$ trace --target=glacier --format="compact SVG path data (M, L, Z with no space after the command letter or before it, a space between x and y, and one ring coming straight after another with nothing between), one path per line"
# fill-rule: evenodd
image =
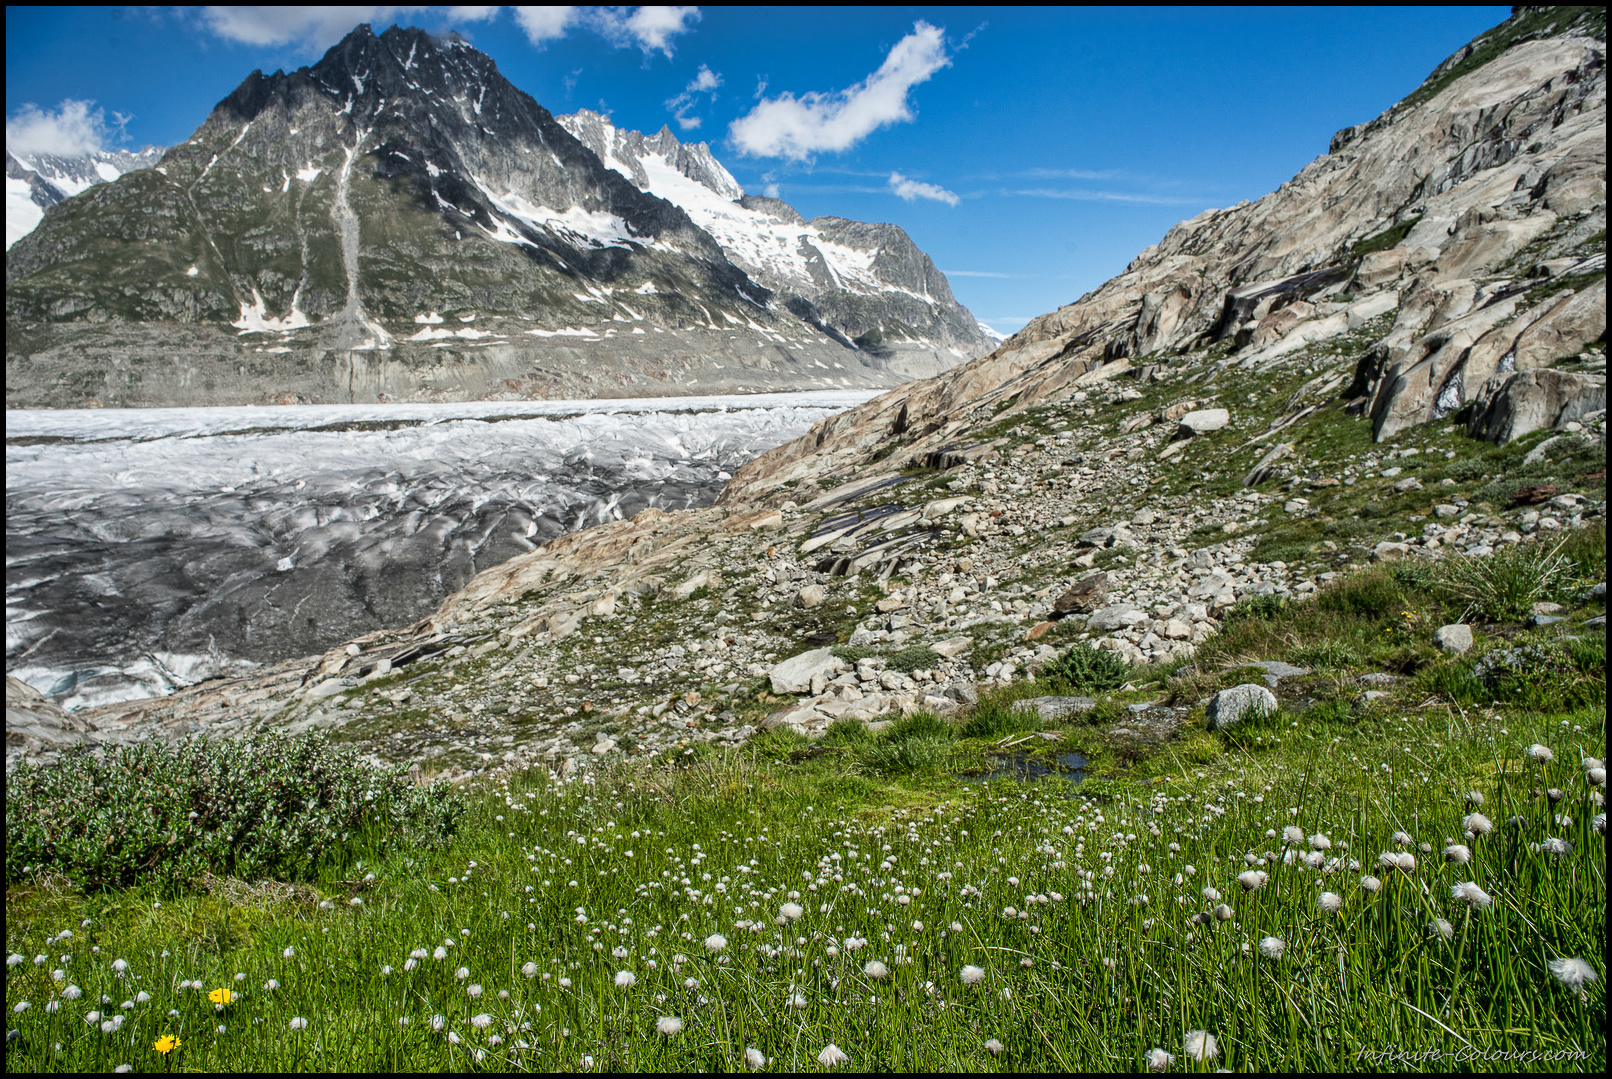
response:
M873 391L819 391L777 394L595 401L7 411L7 670L71 710L154 695L256 665L314 653L362 633L416 621L478 572L567 532L644 509L708 505L735 468L760 452L798 436L820 419L868 399Z

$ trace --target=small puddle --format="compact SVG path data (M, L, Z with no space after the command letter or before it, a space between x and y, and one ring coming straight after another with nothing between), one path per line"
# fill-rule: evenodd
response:
M988 783L996 779L1007 778L1022 782L1033 782L1047 776L1056 776L1077 785L1083 778L1087 761L1081 754L1072 752L1057 753L1051 760L1017 753L994 754L989 757L991 769L984 774L963 776L964 781Z

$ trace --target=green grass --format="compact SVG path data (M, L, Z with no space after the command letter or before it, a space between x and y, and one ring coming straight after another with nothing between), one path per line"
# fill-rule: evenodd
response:
M1001 688L955 719L918 711L877 732L842 720L815 742L779 729L730 751L703 742L665 758L605 765L568 783L536 770L484 780L447 845L379 848L365 835L332 838L307 887L211 876L177 892L151 873L126 886L86 891L55 871L7 873L9 1065L14 1071L191 1070L739 1070L752 1046L777 1070L819 1070L818 1055L832 1042L857 1070L1131 1070L1159 1047L1185 1065L1188 1034L1207 1030L1217 1041L1216 1067L1274 1070L1380 1069L1369 1053L1538 1053L1532 1068L1604 1069L1605 839L1592 825L1603 804L1578 759L1605 751L1605 633L1540 629L1480 641L1465 657L1437 654L1427 639L1451 608L1431 567L1400 563L1348 575L1305 603L1250 602L1184 671L1129 672L1186 702L1252 676L1238 661L1284 658L1316 669L1282 685L1278 712L1211 734L1196 709L1176 738L1136 753L1105 748L1105 730L1158 688L1101 694L1098 709L1051 730L1012 702L1045 692L1048 679ZM1041 754L1077 749L1089 757L1086 781L964 783L1003 744ZM1355 703L1354 671L1382 667L1413 675L1371 708ZM1580 958L1602 977L1579 991L1552 977L1551 962ZM1378 867L1408 832L1414 870ZM1467 838L1473 791L1494 830ZM1474 881L1493 903L1470 908L1451 894ZM1471 847L1468 864L1444 862L1446 836ZM1590 559L1594 538L1573 535L1562 549ZM1331 840L1314 867L1303 862L1314 834ZM1252 865L1269 879L1249 892L1236 879ZM220 1012L206 994L225 987L236 995ZM1528 757L1536 742L1556 755L1542 766ZM181 1043L165 1058L152 1047L168 1034ZM1340 897L1335 915L1318 905L1323 890Z

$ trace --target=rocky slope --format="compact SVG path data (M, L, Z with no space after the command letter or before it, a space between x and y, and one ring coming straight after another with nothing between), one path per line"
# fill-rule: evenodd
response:
M965 435L971 410L1065 398L1077 383L1139 369L1151 377L1212 362L1215 369L1269 370L1294 364L1298 353L1393 312L1393 322L1350 379L1333 390L1369 407L1378 439L1473 405L1490 377L1547 364L1604 335L1605 132L1606 96L1604 25L1591 10L1526 9L1449 59L1412 95L1374 120L1337 133L1329 150L1276 191L1254 202L1205 213L1179 224L1101 288L1031 323L987 356L936 379L899 389L825 425L812 437L764 456L738 476L725 497L736 503L764 496L788 478L807 483L823 457L846 453L865 461L899 437L905 461ZM1566 279L1579 294L1539 305L1541 277Z
M34 154L17 154L8 150L6 157L6 246L8 250L19 239L37 227L47 208L96 184L110 182L129 172L154 167L166 151L162 147L148 146L138 151L94 151L78 155Z
M378 37L362 25L311 67L266 76L255 72L157 166L96 187L51 209L40 226L9 249L7 261L7 398L9 407L419 399L594 396L894 385L907 377L881 348L859 348L803 298L779 296L729 259L722 246L682 208L630 183L463 41L395 27ZM973 319L951 301L947 318L971 330ZM983 337L960 331L947 341L983 345Z
M598 755L671 752L698 740L734 743L769 725L816 733L838 717L878 724L913 708L948 712L985 685L1032 677L1057 646L1081 639L1137 664L1139 684L1192 654L1242 602L1298 602L1361 563L1486 556L1605 521L1604 34L1596 12L1524 9L1437 70L1405 103L1334 140L1332 151L1267 198L1184 222L1104 287L1031 325L987 356L844 413L740 470L714 508L671 514L654 511L564 537L479 575L427 620L241 680L205 684L163 701L76 714L92 741L277 727L330 730L378 755L452 775L540 761L567 772ZM1104 735L1115 746L1170 737L1186 715L1180 706L1140 704ZM50 752L42 737L23 735L8 756ZM1364 696L1398 674L1374 670L1360 680ZM1264 678L1278 690L1293 669L1267 665ZM1560 628L1604 633L1603 615ZM1541 607L1538 626L1562 618ZM1044 708L1089 707L1069 698Z

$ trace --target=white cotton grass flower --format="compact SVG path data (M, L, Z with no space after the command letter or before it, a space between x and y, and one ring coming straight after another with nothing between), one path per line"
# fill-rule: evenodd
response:
M1332 848L1332 842L1329 837L1322 833L1317 833L1309 837L1309 844L1314 851L1324 851Z
M1341 908L1343 904L1343 899L1341 895L1330 891L1323 891L1318 898L1318 906L1323 913L1336 914Z
M683 1023L680 1018L672 1016L663 1016L656 1022L656 1031L664 1037L672 1037L679 1034L683 1029Z
M745 1051L745 1062L752 1071L759 1070L766 1065L767 1059L761 1051L755 1047L748 1047Z
M714 953L718 953L722 951L727 947L728 941L721 933L713 933L704 940L704 945L707 951Z
M483 991L483 987L479 984L472 984L467 987L467 992L470 997L476 998L482 995Z
M888 967L883 963L877 960L871 960L864 965L863 970L864 974L871 978L878 979L885 977L889 972Z
M1536 743L1529 746L1526 753L1530 760L1537 764L1544 765L1554 760L1554 752L1542 744Z
M1268 873L1260 870L1248 870L1236 876L1238 883L1247 891L1253 891L1265 885L1269 879Z
M432 952L432 959L441 960L446 958L448 953L444 947L439 946Z
M1283 828L1282 836L1284 844L1295 845L1303 844L1306 840L1304 831L1296 825L1288 825Z
M472 1026L478 1029L486 1029L492 1024L492 1017L486 1013L481 1013L472 1017L471 1022Z
M1470 848L1463 844L1451 844L1445 848L1443 853L1446 861L1452 864L1465 865L1471 861L1471 853Z
M984 1048L994 1056L998 1055L1003 1052L1005 1047L1001 1041L995 1038L990 1038L984 1044Z
M986 973L983 968L973 965L966 965L961 968L960 979L964 984L970 986L978 984L985 979Z
M849 1060L850 1056L833 1043L829 1043L817 1056L817 1062L826 1067L832 1067Z
M1260 940L1258 947L1261 955L1270 960L1280 960L1285 953L1286 944L1281 938L1274 936L1266 936Z
M430 1024L434 1032L441 1033L446 1029L446 1019L442 1014L432 1015L430 1020Z
M1541 845L1541 850L1545 853L1559 858L1564 857L1572 853L1573 848L1571 843L1559 837L1548 837Z
M1592 826L1597 833L1605 835L1605 824L1606 818L1604 813L1599 813L1592 820Z
M1412 846L1415 842L1412 836L1403 831L1396 831L1391 837L1391 842L1397 846L1406 847Z
M1154 1048L1147 1051L1144 1055L1144 1060L1149 1070L1162 1072L1168 1070L1175 1061L1175 1056L1161 1048Z
M785 902L780 909L780 914L785 918L792 921L801 918L804 912L801 906L792 902Z
M74 984L70 984L63 989L61 994L64 999L71 1000L77 1000L82 994L82 989Z
M1235 916L1235 912L1233 908L1226 904L1219 904L1213 909L1212 914L1215 919L1222 922L1229 921Z
M1187 1055L1200 1062L1206 1062L1214 1060L1218 1055L1218 1045L1214 1036L1202 1030L1188 1032L1184 1040L1184 1048Z
M455 978L458 980L463 980L468 978L470 973L466 967L459 967L455 973Z
M1381 888L1381 881L1377 878L1370 875L1366 875L1361 878L1360 885L1362 889L1369 893L1375 893Z
M1478 812L1474 812L1464 817L1462 823L1463 831L1475 836L1489 834L1493 829L1493 822L1483 814Z
M1457 902L1463 903L1474 909L1485 909L1492 905L1494 899L1475 882L1461 882L1452 887L1452 899Z
M1593 787L1601 787L1605 785L1606 777L1606 772L1604 767L1597 766L1585 770L1586 781Z
M617 988L631 988L636 982L636 975L630 971L623 970L616 973L614 979L614 983Z
M308 1020L304 1017L293 1017L288 1024L289 1029L295 1031L305 1029L308 1024Z
M1548 967L1551 974L1558 982L1569 988L1582 991L1583 986L1598 979L1598 973L1584 960L1574 957L1564 957L1549 961Z
M1453 939L1455 931L1452 923L1441 917L1435 917L1429 925L1429 932L1437 935L1446 940Z
M630 954L629 950L624 946L619 945L612 950L612 957L619 960L628 958Z
M536 963L528 961L521 968L521 972L523 976L529 979L533 978L539 973L539 969Z
M129 970L129 964L124 960L120 958L112 962L112 970L120 976Z

